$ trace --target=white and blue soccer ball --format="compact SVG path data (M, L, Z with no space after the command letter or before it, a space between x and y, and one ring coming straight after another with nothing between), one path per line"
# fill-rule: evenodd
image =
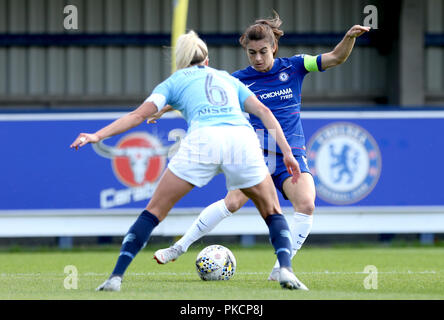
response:
M197 272L199 276L202 280L208 281L221 280L228 280L232 278L235 272L236 268L236 260L232 252L227 248L221 245L210 245L202 250L197 256L196 261L196 266Z

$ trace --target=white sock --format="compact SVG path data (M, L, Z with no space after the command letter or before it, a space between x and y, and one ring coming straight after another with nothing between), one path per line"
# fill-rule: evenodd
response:
M225 218L233 214L225 206L224 198L210 205L204 209L186 232L182 238L175 243L175 245L179 245L184 253L186 252L191 244L193 243L203 236L210 232L218 224Z
M293 247L291 259L295 256L297 252L302 246L309 234L312 228L313 219L312 215L303 214L303 213L294 212L293 218L290 223L290 229L292 237L292 243ZM274 268L279 268L279 263L280 262L276 261Z

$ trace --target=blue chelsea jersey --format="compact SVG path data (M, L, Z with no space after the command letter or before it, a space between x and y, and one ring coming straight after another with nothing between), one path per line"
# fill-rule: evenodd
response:
M321 66L321 56L297 55L290 58L275 58L273 68L267 72L258 72L251 66L233 73L232 75L237 78L247 86L257 97L260 101L270 109L280 124L287 140L295 155L306 155L305 139L300 117L301 105L301 91L303 79L308 72L313 71L322 71ZM257 133L264 149L277 152L282 153L278 145L268 146L268 133L260 119L250 113L250 121ZM271 137L270 141L274 141Z

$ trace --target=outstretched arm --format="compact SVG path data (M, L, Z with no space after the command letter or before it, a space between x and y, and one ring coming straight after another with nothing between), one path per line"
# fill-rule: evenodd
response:
M148 124L155 123L156 123L156 121L162 117L164 113L169 112L174 110L172 106L170 105L166 105L164 108L148 118L147 121Z
M70 146L71 148L75 148L76 150L80 147L82 147L88 143L95 143L106 138L125 132L132 128L136 127L149 117L158 112L157 106L152 102L145 102L135 110L116 120L110 124L94 133L90 134L86 133L80 133L79 135Z
M339 44L335 47L333 51L326 53L322 54L321 60L322 62L322 69L325 70L332 67L336 66L345 62L351 53L355 43L357 37L361 36L364 33L369 31L371 27L367 27L356 25L349 30Z

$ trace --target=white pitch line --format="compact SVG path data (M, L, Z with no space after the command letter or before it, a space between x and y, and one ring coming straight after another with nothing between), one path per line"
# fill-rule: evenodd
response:
M182 276L195 275L195 272L182 272L178 273L172 272L155 272L141 273L129 272L126 276ZM54 276L66 276L66 273L0 273L0 277L31 277ZM324 270L326 271L310 272L294 272L298 275L323 275L321 274L330 275L353 275L370 274L367 272L354 272L332 271ZM443 271L428 270L420 271L412 271L409 270L405 271L389 271L375 272L381 274L401 274L399 275L408 274L437 274ZM109 276L109 273L101 273L88 272L84 273L80 273L79 276L93 277L100 276ZM268 272L237 272L238 275L268 275Z

